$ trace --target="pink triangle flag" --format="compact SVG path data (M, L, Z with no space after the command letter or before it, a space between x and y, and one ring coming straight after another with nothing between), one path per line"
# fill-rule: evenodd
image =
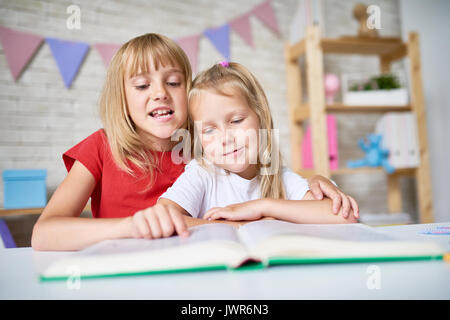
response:
M250 14L251 13L247 13L230 21L229 24L234 32L235 32L240 35L245 42L251 47L253 48L254 47L249 18Z
M193 74L197 73L198 61L198 46L201 35L197 33L197 35L188 36L183 38L177 39L176 41L185 52L187 55L190 61L192 69Z
M28 63L31 59L42 43L44 38L33 34L17 31L1 26L0 27L0 40L4 51L6 59L14 80L17 80L20 75L23 71Z
M269 0L259 5L252 10L253 14L260 19L261 23L262 22L273 31L278 35L280 35L280 32L278 26L277 20L275 14L271 5L271 1Z
M102 59L105 66L106 67L110 66L109 65L111 60L116 52L117 52L121 45L117 44L107 43L97 43L93 45L97 50L99 53Z

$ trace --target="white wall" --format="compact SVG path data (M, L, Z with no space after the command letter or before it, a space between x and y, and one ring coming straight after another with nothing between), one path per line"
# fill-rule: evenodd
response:
M427 116L428 142L429 140L434 213L436 223L450 221L450 197L448 192L450 180L450 135L448 131L450 119L450 60L450 20L448 16L450 12L450 1L444 0L425 1L421 0L400 0L400 13L403 37L406 39L410 30L419 32L422 64L422 73Z
M65 88L48 45L44 43L16 83L8 70L3 49L0 44L0 172L4 169L46 168L48 172L47 186L51 193L67 174L61 157L63 152L102 126L97 115L97 101L103 84L106 71L98 52L91 47L70 89ZM206 0L126 0L24 0L20 1L0 0L0 24L13 29L61 39L87 42L91 44L98 42L122 43L136 36L149 32L161 33L174 39L200 33L209 27L220 26L259 5L263 0L232 1ZM282 36L277 36L252 15L250 19L255 48L251 48L233 31L230 36L231 58L249 68L260 81L265 89L273 112L275 125L280 128L280 141L289 141L286 89L285 82L284 45L288 27L287 21L291 21L297 0L274 0L272 3ZM203 36L199 44L199 71L223 59L210 42ZM67 6L77 4L81 10L81 30L70 30L66 28ZM282 151L289 160L289 143L282 143ZM3 202L3 183L0 183L0 208Z

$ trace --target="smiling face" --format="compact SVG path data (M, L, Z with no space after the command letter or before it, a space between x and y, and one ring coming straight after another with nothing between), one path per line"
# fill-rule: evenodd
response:
M135 75L128 75L125 77L124 84L129 115L135 126L136 130L147 146L159 151L166 150L170 150L172 143L170 138L174 131L181 127L185 124L187 117L187 96L186 81L182 69L176 65L175 66L168 64L155 66L151 58L147 72L139 72Z
M234 94L227 96L216 93L210 90L202 90L200 94L193 100L190 106L190 115L195 124L195 128L200 138L204 153L207 159L211 161L217 166L229 171L237 174L246 179L251 179L256 176L257 172L258 141L260 125L258 117L254 111L249 107L245 98L238 94Z

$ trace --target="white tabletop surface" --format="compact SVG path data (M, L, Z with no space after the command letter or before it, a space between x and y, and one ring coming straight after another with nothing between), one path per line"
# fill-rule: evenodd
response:
M81 279L78 286L66 281L38 282L38 272L52 261L70 254L66 252L36 252L30 248L0 249L0 299L165 299L169 300L188 299L346 299L450 299L450 262L438 261L420 261L364 263L328 264L274 266L263 270L247 271L212 271L94 279ZM376 227L377 230L413 239L433 239L450 251L450 235L422 235L421 231L438 226L450 226L450 222L430 225L415 225L384 227ZM373 285L373 277L379 275L378 287Z

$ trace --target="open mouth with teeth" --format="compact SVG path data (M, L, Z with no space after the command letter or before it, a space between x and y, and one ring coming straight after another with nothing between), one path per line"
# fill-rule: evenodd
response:
M171 116L174 112L173 110L167 109L160 109L155 111L154 111L148 114L152 117L155 118L163 118Z

